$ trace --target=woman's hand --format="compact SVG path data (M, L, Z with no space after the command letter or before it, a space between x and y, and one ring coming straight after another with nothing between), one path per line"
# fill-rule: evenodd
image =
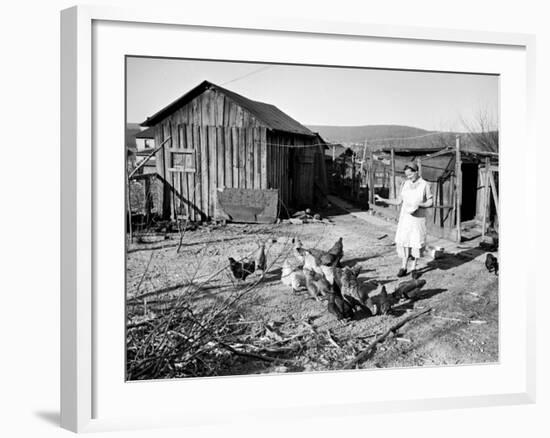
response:
M425 208L429 208L433 206L433 201L431 198L424 202L419 203L419 207Z
M383 202L385 201L384 198L383 198L377 194L374 195L375 202Z

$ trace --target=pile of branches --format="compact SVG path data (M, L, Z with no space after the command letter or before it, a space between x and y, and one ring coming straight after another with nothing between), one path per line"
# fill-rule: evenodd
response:
M269 346L264 343L260 346L253 344L259 338L254 331L255 325L244 322L240 310L246 297L261 287L265 272L250 278L246 283L237 281L230 275L227 265L199 282L197 277L200 267L200 261L193 272L184 283L162 289L162 293L152 292L138 294L127 300L127 320L126 379L130 380L206 376L218 375L229 366L235 356L244 356L268 362L285 361L265 354ZM218 299L207 303L199 298L201 291L216 287ZM272 353L284 357L289 351L284 348L279 348L274 342ZM281 253L270 256L270 265L266 272L285 254ZM225 286L213 286L214 281L220 279L228 281ZM142 275L142 279L146 277L154 252ZM291 247L289 237L288 252Z

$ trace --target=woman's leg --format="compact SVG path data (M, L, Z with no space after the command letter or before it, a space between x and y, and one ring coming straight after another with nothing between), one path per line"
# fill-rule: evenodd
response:
M411 271L415 271L417 267L417 259L415 256L412 261L412 267Z
M403 250L402 263L401 268L406 270L407 269L407 265L410 254L410 248L406 247L404 247Z

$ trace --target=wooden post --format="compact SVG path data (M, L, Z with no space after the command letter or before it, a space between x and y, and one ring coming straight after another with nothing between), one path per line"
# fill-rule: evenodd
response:
M367 139L365 139L364 144L363 155L361 165L361 175L363 175L365 160L366 160L367 144Z
M395 172L395 157L394 148L391 148L391 180L392 194L392 198L395 199L397 198L396 177Z
M499 216L499 201L498 194L496 189L496 185L494 179L493 174L491 170L489 170L489 179L493 197L495 204L496 214L498 218Z
M486 236L488 210L490 205L489 190L489 171L490 161L489 157L485 157L485 162L484 187L483 194L483 201L482 206L483 210L482 223L482 237Z
M352 156L352 162L351 181L351 197L354 198L355 180L355 151Z
M131 179L127 178L127 185L126 196L127 200L128 216L128 230L130 242L131 244L133 240L132 224L131 211L131 204L130 199L131 201L130 192L130 180Z
M417 161L418 169L418 173L421 178L422 176L422 163L420 158L417 158L416 161Z
M336 161L335 160L335 145L333 145L332 148L332 162Z
M369 176L369 184L368 182L369 190L369 202L373 204L374 206L374 194L375 172L375 168L374 163L373 152L371 149L369 152L370 169Z
M455 214L456 218L456 238L457 242L461 242L461 216L462 194L462 177L461 164L460 139L458 135L456 137L456 153L455 174L456 182L455 187L456 195L455 193L456 206L456 210Z

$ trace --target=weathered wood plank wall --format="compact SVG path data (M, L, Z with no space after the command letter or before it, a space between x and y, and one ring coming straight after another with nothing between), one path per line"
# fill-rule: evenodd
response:
M174 218L179 215L185 215L194 221L204 220L215 216L216 189L224 187L260 189L279 189L281 201L288 207L293 204L310 205L313 200L314 182L317 173L314 164L315 148L299 148L313 143L317 140L309 137L271 131L247 111L217 90L208 90L155 125L155 140L158 145L171 135L172 141L167 143L165 148L157 154L157 173L167 181L162 210L165 218ZM188 154L181 151L193 151Z

